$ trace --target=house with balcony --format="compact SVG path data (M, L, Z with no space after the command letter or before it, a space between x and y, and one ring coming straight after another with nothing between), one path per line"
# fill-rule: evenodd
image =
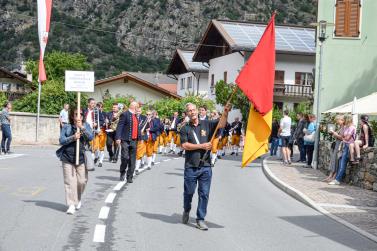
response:
M316 60L317 64L316 79L319 79L320 68L321 68L321 84L320 94L319 111L322 112L338 106L352 101L354 97L361 98L377 91L377 34L376 29L377 17L376 13L377 9L377 1L373 0L333 0L331 1L318 1L318 23L323 24L318 27L318 33L322 41L323 38L322 49L322 58L320 52L320 47L317 48ZM322 67L318 66L322 60Z
M222 80L228 83L234 83L240 71L245 63L256 47L265 29L265 24L224 20L212 20L209 24L200 43L195 52L193 58L193 62L203 62L209 64L207 89L210 98L215 99L214 87L217 82ZM276 64L274 98L274 102L278 107L291 109L300 102L307 101L312 102L313 96L313 73L315 65L315 56L316 52L315 41L315 28L280 25L276 25Z
M9 101L12 101L16 99L20 98L25 95L32 91L32 87L31 76L29 81L27 78L27 76L22 73L18 72L12 72L2 67L0 67L0 92L5 94L5 95Z
M195 51L177 49L174 54L170 63L167 69L166 74L174 77L177 81L177 94L181 96L185 96L188 94L201 95L208 96L208 70L209 66L207 63L195 62L191 61Z

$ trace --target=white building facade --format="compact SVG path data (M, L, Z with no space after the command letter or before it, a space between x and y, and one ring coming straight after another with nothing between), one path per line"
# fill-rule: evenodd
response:
M311 28L284 26L276 26L276 60L275 73L274 102L280 109L293 109L298 103L307 101L312 102L313 94L313 70L315 66L315 30ZM212 20L193 57L193 61L208 62L209 66L208 79L208 90L210 99L215 99L214 87L218 81L222 80L228 83L234 83L240 71L251 54L257 45L262 34L265 28L265 25L256 24L244 22L222 21Z

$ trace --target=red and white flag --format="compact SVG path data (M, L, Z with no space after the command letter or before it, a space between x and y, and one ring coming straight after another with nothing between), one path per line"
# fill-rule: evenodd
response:
M47 45L49 31L50 29L50 21L52 6L52 0L39 0L37 1L38 7L38 30L40 49L39 70L39 74L38 79L41 83L42 82L46 81L46 74L43 60L44 56L45 49Z

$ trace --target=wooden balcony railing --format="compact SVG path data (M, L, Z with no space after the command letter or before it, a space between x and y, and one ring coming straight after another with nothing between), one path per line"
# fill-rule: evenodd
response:
M301 97L304 98L312 98L313 96L313 89L312 85L300 85L280 84L275 84L274 87L274 95L279 96Z

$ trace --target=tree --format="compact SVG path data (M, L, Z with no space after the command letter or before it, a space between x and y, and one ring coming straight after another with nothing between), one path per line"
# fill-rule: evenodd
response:
M250 107L250 103L248 99L243 93L235 84L231 83L228 84L221 80L216 83L215 87L216 103L224 106L225 105L234 89L235 88L237 88L237 90L231 101L232 106L233 104L233 109L240 109L242 116L243 121L247 121L248 116Z
M216 107L213 101L208 99L201 95L189 95L179 99L171 98L167 98L159 100L153 103L147 105L148 108L156 110L161 118L164 117L168 117L172 116L173 113L177 111L177 112L181 113L186 110L185 109L185 105L188 103L192 103L196 105L197 107L202 106L206 106L208 110L212 110Z
M58 114L65 103L69 103L71 105L76 105L76 93L72 92L65 92L64 80L65 70L86 70L90 69L90 65L86 62L86 57L80 54L73 54L55 51L45 55L45 59L44 61L48 80L42 85L41 100L41 113L46 114ZM38 61L28 61L26 67L27 71L33 73L33 81L34 91L15 101L13 105L15 111L30 112L37 113L38 85ZM87 95L83 94L81 97L81 103L86 104Z

